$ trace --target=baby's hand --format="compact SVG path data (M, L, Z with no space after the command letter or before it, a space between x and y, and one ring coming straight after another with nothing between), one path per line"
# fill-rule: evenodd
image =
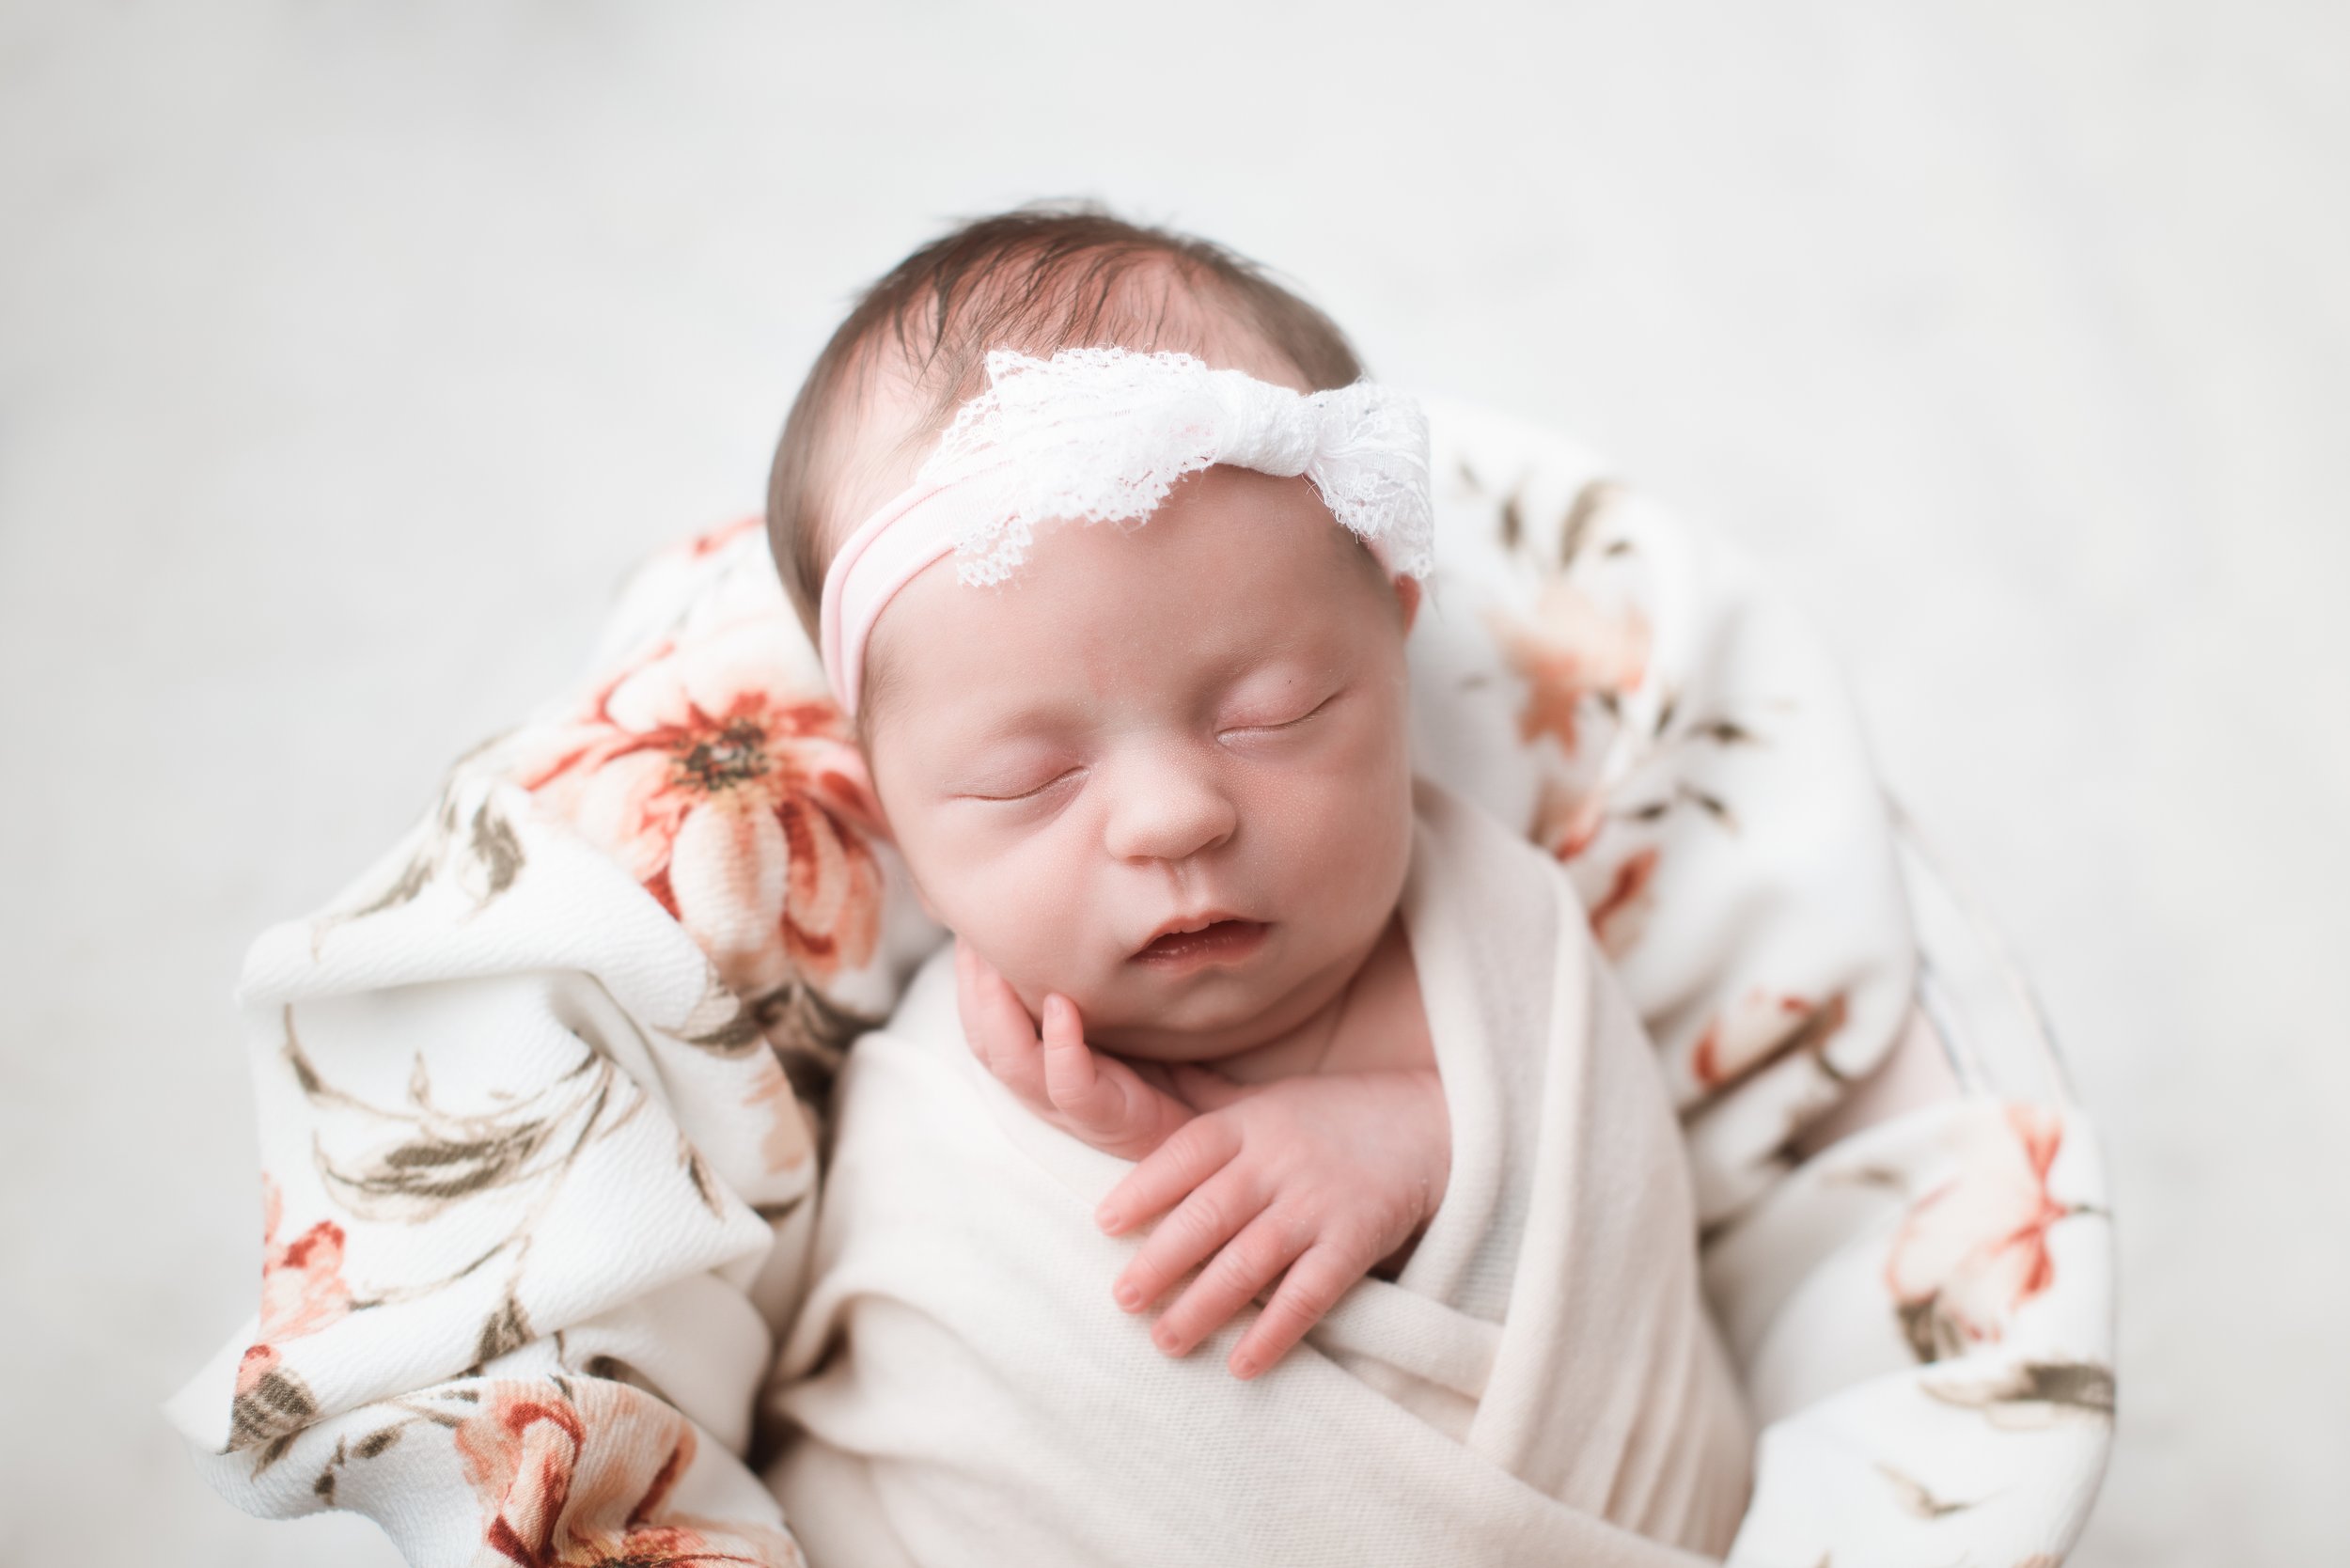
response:
M1216 1254L1155 1326L1153 1341L1170 1356L1183 1356L1279 1277L1281 1284L1227 1361L1234 1375L1248 1379L1277 1362L1363 1276L1407 1243L1441 1204L1449 1169L1449 1116L1437 1074L1431 1068L1295 1076L1248 1088L1193 1066L1175 1069L1175 1088L1203 1112L1179 1128L1114 1189L1096 1212L1100 1226L1113 1236L1172 1208L1114 1285L1113 1297L1130 1312L1152 1303L1191 1267Z
M1041 1119L1111 1154L1141 1161L1103 1201L1096 1220L1116 1236L1172 1208L1113 1286L1113 1297L1129 1312L1143 1309L1212 1252L1217 1255L1153 1328L1154 1342L1173 1356L1186 1354L1278 1278L1280 1287L1227 1362L1236 1376L1253 1377L1284 1356L1355 1281L1407 1244L1441 1203L1449 1171L1449 1114L1434 1070L1394 1070L1299 1076L1246 1087L1193 1065L1142 1072L1085 1043L1075 1005L1058 995L1046 997L1042 1035L1010 984L976 952L957 940L958 1004L968 1042L984 1065Z
M1133 1067L1116 1058L1093 1051L1084 1041L1075 1004L1057 994L1045 998L1042 1039L1020 998L997 971L958 937L956 950L959 1010L968 1043L985 1067L1040 1118L1107 1153L1136 1160L1155 1150L1194 1115L1193 1108L1142 1077Z

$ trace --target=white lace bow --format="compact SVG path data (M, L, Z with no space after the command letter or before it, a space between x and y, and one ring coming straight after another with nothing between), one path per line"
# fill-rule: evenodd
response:
M953 531L959 578L971 586L1003 582L1026 557L1037 524L1055 519L1116 522L1148 518L1183 477L1219 463L1311 481L1337 521L1371 545L1392 573L1424 578L1434 567L1426 416L1410 398L1369 381L1307 395L1179 353L1141 353L1116 347L1086 347L1041 359L1010 350L990 351L983 361L992 386L962 407L919 474L920 484L983 483L996 503L968 513Z

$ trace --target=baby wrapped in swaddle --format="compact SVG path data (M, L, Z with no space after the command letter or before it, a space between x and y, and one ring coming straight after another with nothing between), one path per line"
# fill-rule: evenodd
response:
M928 908L958 934L842 1073L810 1292L779 1359L774 1406L791 1435L769 1478L819 1568L947 1563L1679 1562L1726 1548L1746 1499L1750 1431L1697 1288L1695 1221L1678 1129L1637 1021L1600 964L1563 870L1478 808L1411 775L1403 644L1431 566L1424 425L1409 401L1368 382L1326 319L1215 247L1086 214L1021 214L969 227L917 253L869 293L819 361L787 427L770 510L779 563L862 746L868 813L897 843Z

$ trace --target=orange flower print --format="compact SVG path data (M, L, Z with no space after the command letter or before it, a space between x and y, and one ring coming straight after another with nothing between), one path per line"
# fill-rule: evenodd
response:
M799 1168L813 1153L808 1128L793 1087L780 1064L770 1058L761 1082L744 1102L744 1108L765 1118L767 1129L761 1139L761 1152L766 1170L776 1173Z
M2046 1241L2049 1227L2076 1211L2051 1197L2046 1179L2060 1146L2063 1126L2057 1112L2045 1106L2009 1105L1972 1120L1960 1151L1959 1173L1913 1205L1893 1242L1884 1274L1906 1335L1920 1360L1932 1361L1962 1353L1970 1343L1997 1341L2013 1312L2053 1283L2054 1270Z
M1621 958L1637 940L1654 901L1652 886L1661 852L1653 844L1635 852L1617 867L1604 894L1591 907L1588 918L1594 936L1608 958Z
M516 781L622 863L699 943L731 990L758 997L796 978L819 980L870 961L878 937L883 892L880 869L865 834L859 798L841 767L851 749L838 709L828 698L782 690L791 659L776 622L740 622L680 646L665 643L593 694L583 717L521 742Z
M296 1435L320 1418L319 1404L300 1376L284 1366L280 1353L265 1343L250 1345L241 1359L235 1383L227 1449L232 1451L260 1448L263 1467L282 1455Z
M234 1386L230 1447L233 1450L266 1443L273 1457L293 1435L318 1418L318 1405L301 1378L286 1366L275 1345L326 1329L354 1309L352 1293L342 1275L344 1233L340 1226L323 1219L289 1241L278 1240L283 1222L283 1196L277 1183L265 1172L262 1178L264 1203L264 1261L258 1339L242 1356Z
M278 1367L282 1358L275 1350L266 1343L255 1343L247 1348L241 1357L235 1384L235 1392L240 1399L253 1394Z
M693 1428L670 1407L624 1386L596 1381L502 1382L483 1385L479 1405L455 1429L454 1443L485 1516L480 1564L512 1563L521 1568L685 1568L689 1565L753 1564L767 1568L804 1568L804 1559L787 1533L762 1525L705 1520L666 1512L664 1504L695 1458Z
M264 1173L264 1258L258 1336L263 1344L278 1343L318 1332L351 1312L353 1295L342 1275L345 1235L340 1225L322 1219L297 1236L282 1243L277 1239L283 1217L283 1195L277 1184Z
M1646 676L1652 637L1648 620L1636 606L1610 616L1565 576L1554 576L1543 586L1530 625L1496 614L1491 627L1506 661L1528 686L1527 701L1519 715L1520 738L1528 742L1548 734L1570 759L1576 754L1578 718L1585 700L1603 694L1620 697L1638 687Z
M1799 1049L1823 1050L1842 1027L1849 1012L1845 996L1839 992L1819 1004L1800 995L1777 994L1759 988L1747 992L1736 1004L1709 1022L1692 1052L1691 1074L1700 1088L1710 1091Z

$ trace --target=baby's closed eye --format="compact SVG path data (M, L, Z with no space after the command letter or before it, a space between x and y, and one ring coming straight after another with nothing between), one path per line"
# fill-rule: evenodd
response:
M1344 693L1341 689L1306 706L1293 702L1285 706L1270 705L1260 710L1263 716L1253 713L1241 715L1219 728L1219 738L1226 739L1275 734L1303 727L1310 720L1327 712Z
M1061 785L1073 782L1082 776L1086 770L1082 765L1072 765L1038 776L1036 769L1007 782L989 781L981 787L965 792L965 798L1006 803L1026 801L1039 797ZM1025 782L1029 778L1037 778L1035 783Z
M1009 801L1033 798L1084 770L1089 760L1083 747L1040 734L1025 734L964 748L942 773L947 797L980 801Z

